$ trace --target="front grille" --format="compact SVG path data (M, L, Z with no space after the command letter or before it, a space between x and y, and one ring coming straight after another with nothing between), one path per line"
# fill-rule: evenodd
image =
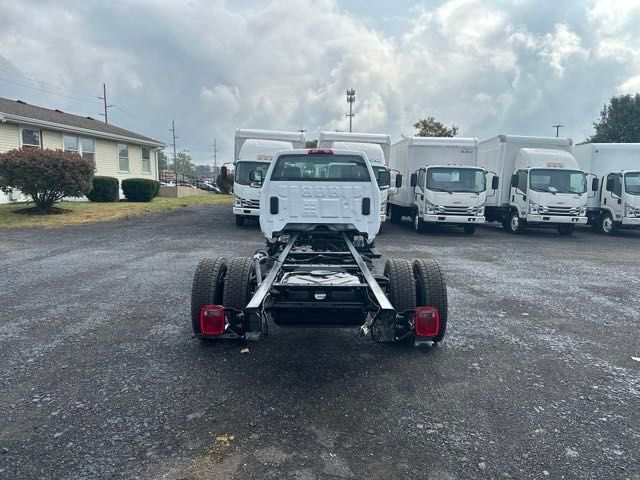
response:
M450 215L468 215L473 213L472 211L473 209L469 207L463 206L445 206L443 207L444 211L438 211L438 213L442 213Z
M543 213L553 215L563 215L574 216L579 214L579 208L573 207L550 206L543 210Z
M260 205L260 201L258 200L245 200L245 205L246 207L259 209Z

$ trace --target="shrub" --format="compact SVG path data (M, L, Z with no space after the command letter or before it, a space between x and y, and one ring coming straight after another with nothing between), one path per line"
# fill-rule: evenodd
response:
M222 193L228 194L231 192L234 182L234 174L227 174L226 178L219 174L216 180L216 184L220 189Z
M123 192L127 200L133 202L149 202L158 194L160 185L157 181L148 179L136 178L122 180L121 184Z
M86 195L92 188L91 180L95 170L95 165L93 161L86 159L75 153L44 149L15 149L0 155L0 189L7 192L12 188L18 189L24 194L30 197L41 212L51 213L53 205L65 197L80 197Z
M87 195L88 199L93 202L115 202L119 201L119 182L117 178L105 176L94 176L92 182L92 190Z

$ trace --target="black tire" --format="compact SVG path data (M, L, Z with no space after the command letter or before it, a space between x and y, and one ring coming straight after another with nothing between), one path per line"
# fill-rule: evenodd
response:
M389 204L388 208L390 211L390 219L391 223L398 224L400 224L402 219L402 213L399 207L390 205Z
M432 338L432 342L440 342L444 337L446 332L448 311L448 302L446 281L438 262L432 259L416 259L412 265L416 288L416 306L432 306L438 309L440 316L440 324L438 332L436 336Z
M518 214L517 210L513 210L510 214L507 221L504 225L507 230L508 231L513 234L517 234L521 233L524 229L523 223Z
M420 213L416 210L413 215L413 220L414 230L418 233L422 233L426 230L424 221L420 217Z
M384 274L389 279L388 298L397 312L402 312L416 308L416 291L414 278L410 261L403 259L390 259L385 263Z
M245 216L241 215L235 215L235 222L237 226L243 226L245 223Z
M614 233L615 229L615 225L612 217L610 213L606 212L607 213L602 214L598 220L597 227L598 231L606 235L610 235Z
M472 235L474 234L476 229L476 225L464 225L463 228L464 234L468 235Z
M248 303L253 292L251 280L254 276L253 258L249 257L234 257L228 263L228 268L225 280L225 285L223 299L223 306L226 308L232 308L240 310L244 309Z
M204 305L223 305L223 299L225 277L228 267L226 258L204 258L198 264L195 274L192 287L191 306L192 327L195 334L201 334L200 323L200 311Z
M562 225L558 226L558 233L562 236L568 236L572 235L575 229L575 225L573 224L565 224L567 225Z

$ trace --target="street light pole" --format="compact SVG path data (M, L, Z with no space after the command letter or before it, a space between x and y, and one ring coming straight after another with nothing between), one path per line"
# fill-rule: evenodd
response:
M556 138L560 137L559 136L559 129L564 127L564 125L558 124L559 125L554 125L551 127L556 128Z
M173 148L174 168L174 172L176 188L176 198L178 198L178 183L177 164L176 141L177 137L175 131L175 123L172 119L172 127L169 131L173 132L172 133L173 142L172 144Z
M345 115L345 116L349 118L349 132L352 132L352 122L353 118L355 115L352 110L353 104L355 101L355 89L351 88L346 91L347 101L349 105L349 113Z

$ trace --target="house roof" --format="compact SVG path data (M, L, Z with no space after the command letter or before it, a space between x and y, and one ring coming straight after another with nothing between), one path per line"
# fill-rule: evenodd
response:
M136 141L144 145L163 146L163 143L153 139L119 127L88 117L81 116L28 104L20 100L13 100L0 97L0 117L4 117L5 121L10 121L14 123L31 123L56 129L93 135L99 137L119 140Z

